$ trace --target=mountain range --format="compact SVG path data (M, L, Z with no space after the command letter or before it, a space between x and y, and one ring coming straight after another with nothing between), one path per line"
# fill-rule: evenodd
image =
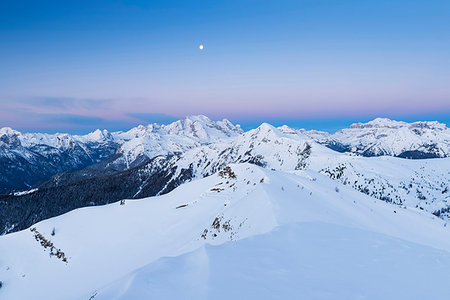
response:
M214 142L220 139L233 137L242 133L242 129L226 120L214 122L204 116L191 116L168 125L150 124L146 126L139 126L125 132L109 132L105 130L98 130L83 136L64 134L21 133L10 128L0 128L0 193L6 193L30 188L38 182L48 179L54 175L66 171L80 170L89 167L96 167L97 162L102 164L97 167L103 170L121 171L141 164L158 155L166 155L183 152L187 149Z
M443 124L435 121L429 122L419 122L409 123L391 120L384 118L378 118L367 123L359 123L353 124L348 128L340 130L333 134L323 134L323 137L319 137L317 141L324 144L333 149L342 152L349 152L369 157L387 155L414 159L448 157L450 152L450 130Z
M204 116L191 116L168 125L150 124L146 126L139 126L125 132L109 132L105 130L98 130L83 136L63 134L22 133L10 128L0 128L0 193L6 193L28 189L39 183L48 179L57 174L67 171L90 169L100 169L105 175L131 168L146 162L150 159L162 155L173 155L203 145L219 142L224 139L236 138L244 133L241 128L226 120L215 122ZM316 131L296 130L284 125L278 129L282 132L307 137L336 151L345 152L368 157L385 155L407 158L429 158L446 157L450 155L450 132L444 123L432 122L422 122L408 123L379 118L365 124L358 123L332 134Z
M3 194L0 199L0 299L74 299L228 299L232 298L289 299L294 295L300 299L447 299L446 294L438 287L445 287L450 266L450 141L447 126L436 122L406 123L379 118L364 124L357 123L334 133L274 126L264 123L248 132L226 120L215 122L204 116L191 116L168 125L149 124L123 132L95 131L86 135L23 133L7 128L0 129L0 157Z
M272 170L291 171L307 169L314 170L356 190L381 200L401 206L408 206L428 211L444 219L448 219L450 210L448 158L410 160L398 154L414 151L422 153L421 159L436 149L442 149L441 157L448 156L448 130L445 125L434 122L418 122L410 124L380 119L364 124L354 124L350 128L331 134L315 131L298 130L284 126L277 128L265 123L255 129L246 132L226 120L215 122L203 116L194 116L166 125L139 126L126 132L109 133L105 131L97 131L85 136L65 136L82 149L95 144L98 150L105 144L116 151L84 168L58 173L49 179L38 182L29 189L0 196L0 234L24 229L41 220L56 216L80 207L101 205L127 198L141 198L168 193L183 183L214 174L230 163L251 163ZM46 141L48 146L57 149L67 149L54 142L61 135L15 134L22 147L38 144L35 140ZM375 156L369 157L362 147L347 147L347 151L335 151L336 140L342 142L344 134L353 145L359 137L359 145L365 145ZM407 133L424 138L420 144L416 139L397 140L396 138ZM433 135L436 147L432 149L423 147ZM376 157L380 152L390 150L390 156ZM419 127L423 127L423 134L419 135L413 132ZM381 135L381 131L387 132L377 140L374 135Z

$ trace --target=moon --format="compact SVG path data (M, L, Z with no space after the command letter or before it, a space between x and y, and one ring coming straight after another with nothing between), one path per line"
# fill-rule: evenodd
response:
M199 47L200 50L203 50L204 48L203 44L200 44Z

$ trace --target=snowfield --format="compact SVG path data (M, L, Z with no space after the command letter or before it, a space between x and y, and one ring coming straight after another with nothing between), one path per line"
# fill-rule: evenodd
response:
M138 270L98 291L94 299L271 299L448 299L436 286L447 286L446 269L450 262L450 253L373 232L325 223L298 223L278 227L272 232L236 242L229 242L219 246L206 245L194 251L178 257L163 258Z
M450 231L445 221L419 208L401 207L378 200L313 170L273 170L246 163L229 165L213 175L184 184L167 194L138 200L125 200L104 206L79 209L57 217L40 222L29 229L0 237L0 299L24 299L238 299L249 298L272 299L308 298L313 299L448 299L443 288L449 284L448 273L450 266Z

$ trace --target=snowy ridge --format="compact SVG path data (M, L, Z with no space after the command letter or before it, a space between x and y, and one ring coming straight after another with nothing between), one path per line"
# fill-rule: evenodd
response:
M105 206L75 210L67 214L38 223L30 229L0 237L0 276L4 284L0 292L3 298L10 300L35 298L40 299L132 299L183 292L201 299L209 299L214 295L223 300L235 289L216 295L217 286L207 284L216 276L214 264L222 261L232 249L217 257L210 251L231 248L227 243L232 242L245 251L258 251L245 245L266 238L265 247L288 243L296 253L306 246L316 253L334 245L333 239L326 234L319 244L303 244L313 241L305 232L315 232L318 237L325 228L334 228L334 239L352 239L355 249L363 249L366 242L381 249L371 248L376 255L383 255L387 245L395 251L387 253L405 264L411 256L401 257L405 254L412 255L409 249L419 249L423 256L438 259L446 266L450 266L450 232L444 221L418 209L402 209L367 196L311 170L302 170L291 173L269 170L250 164L229 165L212 176L185 184L166 195L139 200L126 200ZM192 263L204 271L195 276L183 269L182 273L190 276L175 277L186 290L166 284L161 279L176 276L176 267L167 269L167 257L173 257L176 266L183 267L186 263L184 254L193 258ZM298 288L298 282L294 285L274 277L276 284L267 286L268 299L280 290ZM244 283L242 293L251 295L257 291L248 276L237 277ZM412 272L426 278L432 275L434 265L423 262L423 268ZM370 271L377 266L369 263L367 281L384 277ZM423 281L421 285L412 285L407 288L418 293L430 281ZM66 261L51 253L50 247L56 247ZM310 275L313 271L303 262L302 272ZM266 251L266 259L278 261L283 257L276 258ZM311 290L303 291L310 294L321 281L318 277ZM382 263L383 271L389 273L392 266ZM329 281L330 294L326 298L332 298L334 283ZM376 295L366 294L374 291L361 291L372 300ZM293 266L301 262L291 255ZM294 271L285 265L286 276ZM362 251L357 251L366 259L371 259ZM233 271L239 274L243 270L239 267ZM298 226L307 226L308 230L300 230ZM397 285L397 293L405 288ZM439 283L442 276L433 278ZM367 234L373 238L365 240ZM251 275L259 278L257 272Z

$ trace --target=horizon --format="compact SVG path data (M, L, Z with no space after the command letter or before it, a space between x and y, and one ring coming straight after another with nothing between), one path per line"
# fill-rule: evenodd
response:
M239 125L245 132L257 128L264 123L267 123L277 128L285 125L295 129L315 130L333 133L345 128L349 128L352 124L359 123L366 123L379 118L408 123L421 122L432 122L436 121L447 126L448 123L437 120L429 120L403 119L404 120L381 117L372 118L360 121L336 120L330 120L326 121L322 120L289 120L285 123L283 120L261 121L252 121L242 124L239 122L235 122L227 118L216 119L210 118L205 115L191 115L179 118L172 116L164 115L157 119L145 123L143 122L127 128L111 129L98 127L98 128L91 127L93 128L76 129L64 131L55 129L50 129L40 128L42 130L14 128L10 126L6 126L0 127L0 129L9 128L16 130L22 133L35 133L58 134L85 135L93 132L97 130L106 130L109 132L125 132L139 126L146 126L152 124L167 125L186 118L198 116L204 116L215 122L224 120L225 119L229 121L234 125Z
M450 119L450 33L450 2L442 1L354 1L338 2L334 1L286 0L260 3L233 0L212 2L206 1L145 2L141 1L81 1L66 3L55 1L1 1L0 6L0 41L0 127L12 127L20 130L82 132L98 128L121 130L154 121L165 122L187 115L206 115L213 119L227 118L249 129L262 121L332 131L352 123L383 117L398 120L435 120L448 124Z
M74 299L116 300L145 299L357 299L447 299L445 288L450 259L450 0L171 0L0 0L0 296L0 300L44 299L49 300Z

